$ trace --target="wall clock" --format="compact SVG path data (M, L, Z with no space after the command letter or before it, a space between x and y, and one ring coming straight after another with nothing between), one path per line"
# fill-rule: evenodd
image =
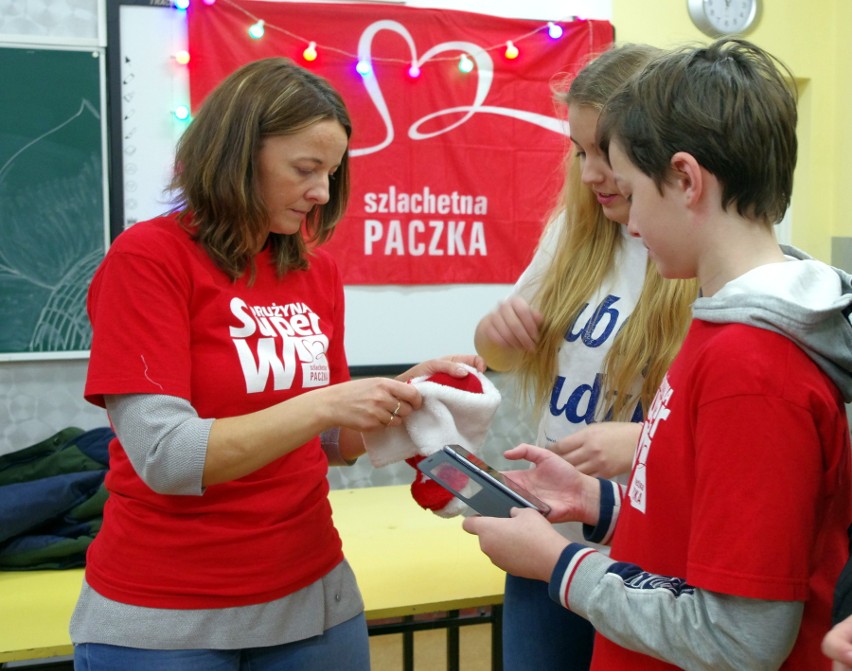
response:
M689 16L695 25L704 33L712 37L719 37L725 35L735 35L745 33L754 26L757 20L760 8L760 0L687 0Z

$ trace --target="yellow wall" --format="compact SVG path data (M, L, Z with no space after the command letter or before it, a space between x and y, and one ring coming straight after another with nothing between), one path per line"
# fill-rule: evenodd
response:
M821 0L817 3L794 0L763 0L763 9L755 28L744 36L772 53L789 66L797 80L800 92L799 157L794 186L792 216L792 242L820 260L831 261L831 236L852 236L852 209L849 204L852 188L852 46L848 32L852 25L852 3L848 0ZM617 42L645 42L661 47L674 47L685 43L706 42L711 40L692 25L687 12L687 0L654 0L651 4L634 0L612 0L612 13Z
M849 33L852 28L852 3L848 0L834 0L832 4L837 5L833 59L836 64L836 78L833 84L833 92L836 97L835 108L835 126L837 133L834 182L836 186L833 202L833 210L834 236L852 236L852 212L850 206L850 198L852 190L852 38Z

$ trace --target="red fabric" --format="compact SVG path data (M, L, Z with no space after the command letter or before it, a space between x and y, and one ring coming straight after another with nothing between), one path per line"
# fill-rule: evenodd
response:
M439 372L428 377L427 381L474 393L483 393L482 383L476 375L470 374L462 378L454 377L447 373Z
M210 6L195 1L188 10L190 90L193 110L197 108L211 89L240 65L266 56L286 56L329 80L342 94L352 116L352 195L348 211L328 248L340 262L345 284L513 283L526 266L562 182L562 166L567 141L554 106L550 85L553 77L578 72L590 53L604 50L614 39L610 22L580 20L563 24L565 33L558 41L548 38L545 21L509 19L466 12L384 5L271 2L260 0L222 0ZM457 66L462 51L483 61L472 73L462 74ZM359 52L371 58L374 75L363 78L354 70ZM265 36L256 42L247 36L247 28L259 18L265 21ZM301 56L310 41L317 42L318 59L307 63ZM504 58L505 42L512 39L521 52L514 61ZM413 59L421 66L421 76L412 79L407 72Z
M640 440L628 494L622 505L611 553L612 559L624 558L651 572L684 578L691 586L719 593L766 600L803 601L805 608L799 636L782 670L829 669L830 665L819 649L821 638L829 628L833 585L849 552L846 531L851 519L850 440L843 403L835 386L797 346L779 334L745 325L695 323L651 407ZM676 667L624 649L599 636L594 649L594 670L623 669L662 670Z
M435 481L428 477L417 468L417 464L425 458L423 455L416 455L405 460L411 467L415 469L415 477L411 487L411 493L414 500L424 509L436 512L442 509L453 500L454 495Z
M418 455L404 460L415 469L415 478L411 486L412 497L422 508L436 512L447 506L454 498L453 494L417 469L417 464L426 457ZM434 374L427 378L428 381L452 387L473 393L484 393L481 382L475 375L470 374L462 378L454 377L446 373L440 372ZM466 483L467 477L460 471L453 471L448 469L447 474L457 474L461 480L452 484L460 491Z
M173 219L163 218L134 225L118 236L91 282L88 307L94 330L85 394L90 401L102 404L103 394L164 394L189 399L201 417L228 417L252 412L298 395L311 388L341 382L350 377L343 348L343 287L333 259L319 249L307 271L292 271L279 281L266 251L257 256L255 283L249 288L244 277L232 283ZM317 438L240 480L209 486L201 497L156 494L137 475L117 439L110 445L110 471L105 482L110 494L104 513L104 524L88 551L86 579L100 594L124 603L158 608L218 608L264 602L287 595L319 579L343 559L341 543L333 524L327 494L327 462Z

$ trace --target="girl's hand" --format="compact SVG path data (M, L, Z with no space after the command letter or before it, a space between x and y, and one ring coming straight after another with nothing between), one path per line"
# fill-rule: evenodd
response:
M444 373L461 378L468 375L469 371L458 364L464 364L473 368L481 373L485 371L486 365L483 358L474 354L454 355L428 360L416 365L395 378L404 382L416 377L427 376L437 373Z
M550 522L578 521L593 525L597 524L600 505L600 486L597 479L582 473L569 463L549 450L530 445L523 444L505 452L504 456L511 460L525 459L533 463L533 468L505 472L506 476L516 482L550 506L551 510L547 517Z
M539 335L539 328L542 322L542 315L528 304L526 300L518 296L514 296L502 302L492 311L482 318L477 328L477 337L492 343L496 348L521 351L534 351Z
M610 478L630 471L642 427L642 423L626 422L603 422L592 424L581 430L554 443L550 448L553 452L561 456L583 473L597 477Z

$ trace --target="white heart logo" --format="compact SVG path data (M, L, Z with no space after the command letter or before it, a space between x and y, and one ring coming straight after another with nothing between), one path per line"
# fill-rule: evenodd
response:
M408 137L413 140L424 140L451 131L466 122L477 113L488 113L510 117L533 124L563 135L568 135L568 126L563 120L529 111L483 105L493 82L493 62L488 52L475 43L456 41L442 43L431 48L418 58L414 39L406 28L399 21L381 20L370 25L361 35L358 48L358 61L371 65L372 61L371 47L375 35L384 29L398 34L405 40L409 48L412 66L420 67L435 56L448 51L461 51L473 59L478 78L473 103L467 106L459 106L443 109L420 118L411 125L408 131ZM394 126L383 94L371 66L369 74L363 76L364 85L385 127L385 138L375 145L351 150L350 156L361 156L381 151L392 143L394 138ZM422 125L438 117L463 113L457 121L436 131L424 133L418 130Z

